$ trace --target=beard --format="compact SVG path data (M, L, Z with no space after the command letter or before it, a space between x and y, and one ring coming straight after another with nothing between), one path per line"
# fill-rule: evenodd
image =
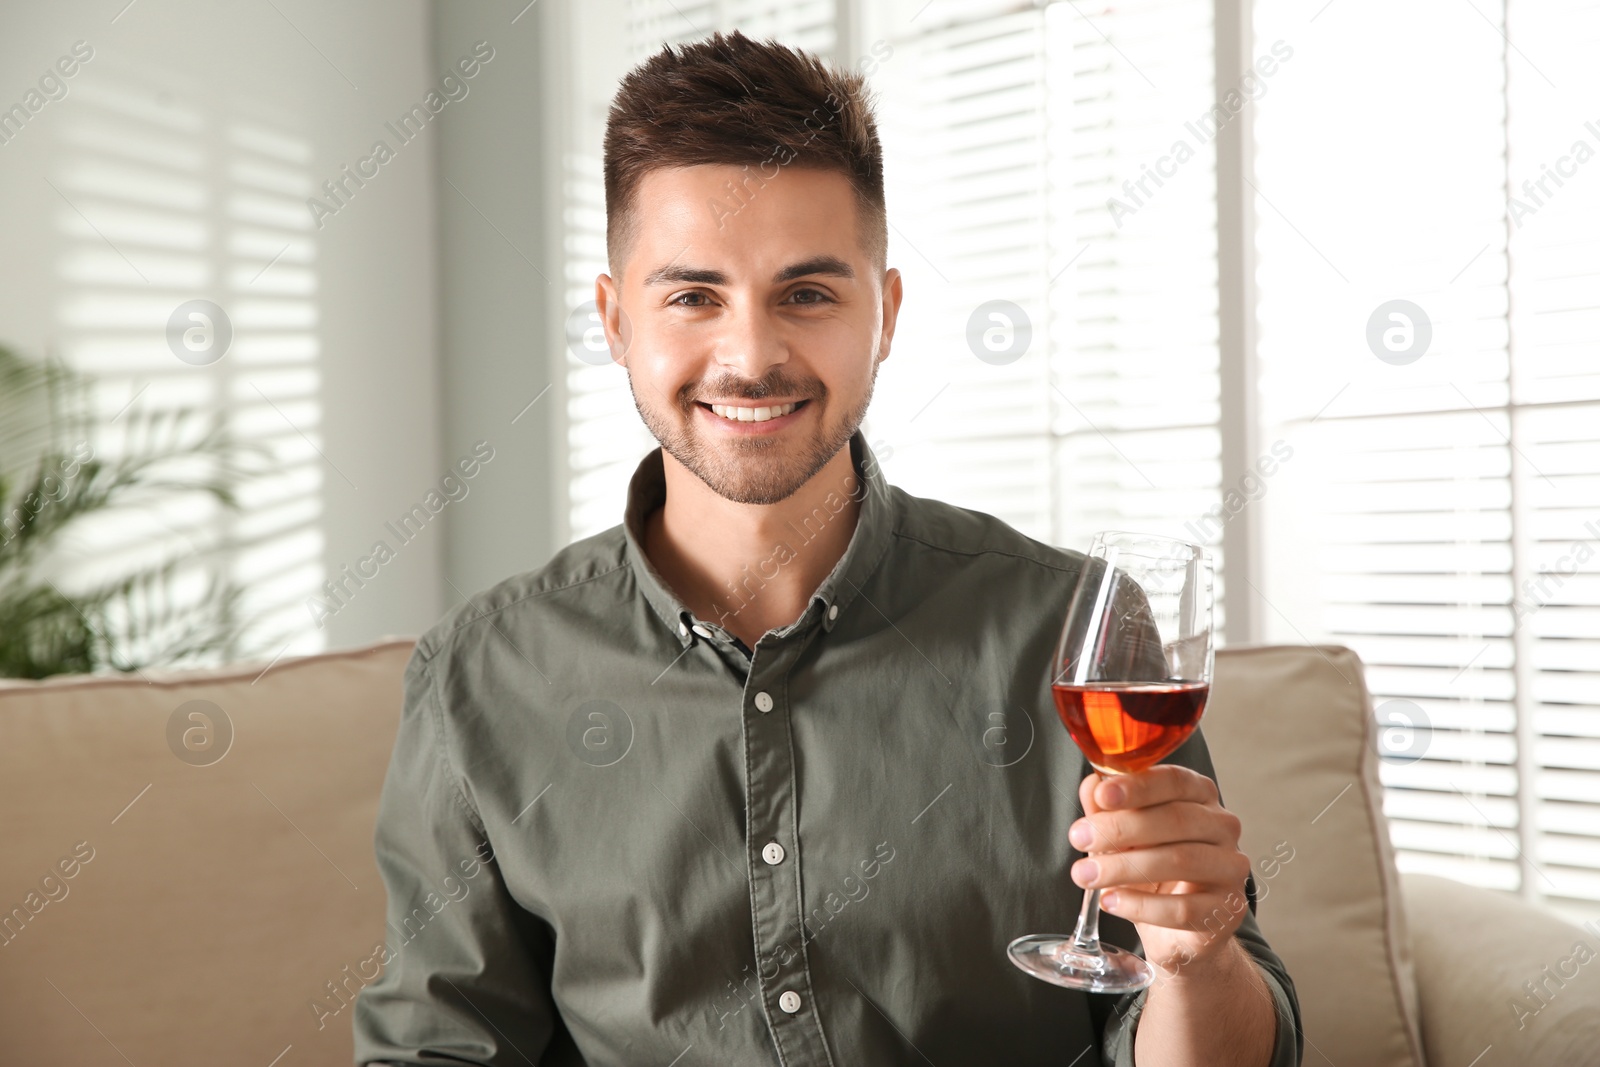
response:
M685 386L675 399L676 412L641 403L629 374L629 387L642 420L663 449L721 497L740 504L775 504L792 496L846 446L864 418L871 399L880 360L874 359L868 386L858 404L831 429L822 422L829 394L822 382L790 379L778 367L758 384L735 378L721 378ZM701 430L693 396L709 395L758 401L776 396L807 398L806 408L817 407L808 436L801 438L799 427L771 437L728 435L720 446L709 441Z

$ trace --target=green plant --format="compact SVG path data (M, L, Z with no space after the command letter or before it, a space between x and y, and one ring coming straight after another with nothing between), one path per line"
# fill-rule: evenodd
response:
M66 672L123 671L233 657L240 635L238 587L226 578L221 562L225 544L131 564L84 582L104 562L74 536L88 524L110 521L185 494L200 494L233 511L239 506L232 487L245 472L240 462L246 451L235 445L219 422L208 423L192 409L130 410L118 415L121 433L101 432L109 456L95 454L96 419L89 401L91 380L56 361L33 362L0 346L0 677L40 678ZM202 575L205 585L196 596L194 584Z

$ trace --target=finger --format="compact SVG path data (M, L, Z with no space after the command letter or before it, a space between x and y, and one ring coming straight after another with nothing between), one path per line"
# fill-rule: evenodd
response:
M1098 772L1093 771L1081 780L1078 793L1082 809L1085 814L1092 814L1101 810L1101 806L1096 801L1095 797L1096 789L1105 778Z
M1237 848L1242 826L1240 819L1227 809L1184 801L1176 801L1148 808L1103 811L1087 815L1073 822L1068 831L1069 841L1082 852L1091 853L1149 847L1187 841Z
M1178 800L1219 804L1220 799L1215 782L1208 776L1179 765L1162 764L1137 773L1106 776L1096 790L1093 798L1097 806L1103 810L1147 807Z
M1219 936L1236 930L1249 906L1243 890L1176 894L1148 892L1134 889L1120 888L1102 895L1101 906L1105 911L1132 922Z
M1124 852L1096 854L1074 862L1071 872L1073 881L1081 887L1106 889L1116 886L1138 886L1172 882L1187 882L1200 887L1219 890L1243 889L1250 867L1249 859L1238 851L1207 844L1185 842Z

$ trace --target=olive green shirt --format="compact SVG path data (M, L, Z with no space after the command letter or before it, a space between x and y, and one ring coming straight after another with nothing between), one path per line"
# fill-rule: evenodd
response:
M1052 655L1083 555L1037 542L989 515L914 496L889 485L860 431L849 442L856 472L723 598L735 612L832 521L847 521L846 496L862 501L847 549L797 620L746 647L713 620L696 620L641 552L645 517L666 499L661 450L650 452L632 477L623 524L568 546L541 568L509 578L454 609L421 637L406 669L402 718L380 804L374 846L389 898L383 974L360 992L353 1013L356 1062L578 1065L1004 1065L1129 1065L1142 995L1090 995L1044 983L1014 968L1003 950L1018 935L1071 931L1081 900L1067 828L1081 814L1076 787L1090 769L1057 718L1049 688ZM1278 1013L1273 1067L1298 1065L1303 1047L1293 983L1255 924L1253 891L1238 939L1260 966ZM1214 775L1199 732L1168 760ZM1108 942L1138 948L1133 925L1107 915L1101 929Z

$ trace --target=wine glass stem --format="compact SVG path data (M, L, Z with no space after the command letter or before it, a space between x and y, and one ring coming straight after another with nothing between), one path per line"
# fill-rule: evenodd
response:
M1073 937L1074 949L1080 952L1097 954L1101 952L1098 932L1101 890L1094 889L1085 894Z

